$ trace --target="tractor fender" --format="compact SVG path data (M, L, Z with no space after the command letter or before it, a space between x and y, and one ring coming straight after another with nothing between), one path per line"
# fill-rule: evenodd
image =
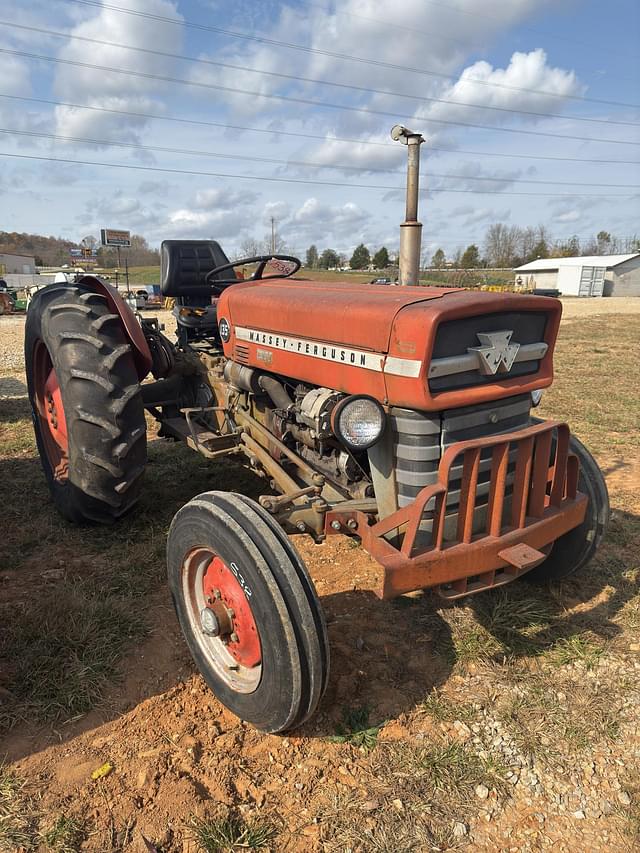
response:
M131 308L123 299L115 288L103 280L93 275L85 275L77 282L82 286L106 297L110 309L119 316L125 333L132 347L134 360L140 382L146 377L152 367L152 358L150 350L140 324Z

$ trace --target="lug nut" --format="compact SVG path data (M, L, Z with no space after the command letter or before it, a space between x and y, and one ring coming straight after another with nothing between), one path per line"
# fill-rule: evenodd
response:
M352 518L347 521L347 525L349 529L353 530L357 529L358 525L357 521L356 520Z
M238 633L233 632L230 636L230 641L234 643L238 643L239 642L239 638L237 634Z
M331 522L331 528L336 531L342 530L341 529L341 524L339 520L335 519Z
M307 530L306 525L304 521L300 520L296 523L296 529L302 533L303 533Z

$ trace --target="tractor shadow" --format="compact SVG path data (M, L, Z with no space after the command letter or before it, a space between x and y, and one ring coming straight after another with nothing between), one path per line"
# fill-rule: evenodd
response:
M0 377L0 424L12 424L25 419L31 420L31 411L27 393L27 387L25 382L20 379L9 376Z
M0 460L0 502L3 508L3 529L0 549L0 755L14 760L114 721L154 696L171 704L175 693L196 673L179 630L165 581L165 546L167 530L175 512L194 495L209 489L234 490L255 498L266 490L264 482L230 459L211 465L180 445L151 440L145 488L139 509L116 527L79 527L66 523L52 507L39 462L35 455ZM339 592L323 581L323 561L310 561L312 574L321 589L320 601L327 618L331 656L330 683L317 715L298 732L302 736L318 738L334 735L344 709L367 708L372 725L412 711L431 691L445 683L456 666L464 662L465 637L481 631L497 643L496 659L541 655L561 639L588 631L609 642L622 630L616 618L638 591L628 570L640 542L640 517L616 510L608 539L595 560L578 578L553 589L520 583L451 605L430 593L383 602L369 591L343 583ZM342 555L347 573L351 568L348 549Z

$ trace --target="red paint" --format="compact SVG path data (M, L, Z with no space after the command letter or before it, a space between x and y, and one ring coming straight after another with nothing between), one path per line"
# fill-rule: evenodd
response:
M54 479L62 483L68 479L68 437L66 420L59 382L48 351L42 340L38 340L35 344L33 358L33 382L34 408L38 421L45 454Z
M218 300L218 317L227 319L231 323L232 336L224 346L225 355L233 360L237 342L248 355L243 363L304 382L334 389L351 394L368 394L386 404L424 411L436 411L495 400L549 386L552 382L553 354L562 309L559 300L528 295L484 292L476 293L457 289L420 287L377 287L359 284L307 282L288 279L265 282L246 282L228 288ZM545 336L548 350L537 373L529 376L509 378L496 377L495 381L475 387L430 394L427 373L439 323L471 316L510 311L520 312L543 311L549 314ZM419 376L398 376L391 373L314 357L304 353L236 339L236 326L272 333L281 337L302 338L365 352L379 353L382 368L385 355L420 361Z
M66 421L60 388L55 370L52 367L44 387L45 413L50 432L56 443L64 453L68 453L68 438Z
M205 572L203 579L203 590L205 597L215 601L217 590L220 594L220 599L234 614L232 618L233 630L238 637L238 642L229 641L226 645L227 650L240 664L246 667L253 667L261 663L261 645L257 628L246 593L233 572L220 557L214 556Z

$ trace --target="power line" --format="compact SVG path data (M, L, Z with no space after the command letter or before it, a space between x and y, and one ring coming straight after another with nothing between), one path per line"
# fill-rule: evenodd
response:
M278 183L286 183L347 188L370 189L404 192L405 187L397 186L368 184L357 184L334 181L322 181L309 179L224 173L171 168L77 160L62 158L0 152L0 156L18 159L122 169L139 171L211 177ZM420 189L422 194L439 193L459 193L479 195L526 196L565 198L575 198L626 199L634 196L616 194L554 193L543 193L515 191L474 190L447 188Z
M257 69L246 66L178 54L102 40L80 35L73 35L42 28L0 20L0 25L17 28L59 38L77 40L88 43L132 51L149 55L190 62L277 78L285 80L339 88L345 90L403 98L423 103L428 102L466 108L487 110L515 115L523 115L541 118L595 123L608 125L615 124L623 126L640 127L640 123L581 116L572 116L561 113L538 112L529 110L500 107L404 93L377 89L355 85Z
M416 29L412 27L351 12L347 12L336 9L331 11L321 4L307 1L306 5L318 8L327 14L342 17L349 17L371 22L383 27L390 27L404 31L436 38L460 44L467 45L466 41L439 33ZM571 39L524 25L518 24L521 28L546 37L595 49L599 51L614 54L614 50L605 48L593 43L587 43L579 40ZM486 20L493 20L503 24L501 19L488 15L475 12L452 5L438 2L434 0L422 0L425 4ZM486 45L474 44L469 45L479 50Z
M0 48L0 53L3 53L78 67L86 68L165 82L238 94L311 106L387 117L396 119L401 118L413 120L414 116L405 116L385 111L332 103L304 98L267 93L178 78L99 65L5 48ZM530 130L493 126L450 120L427 118L425 122L449 125L507 133L514 133L535 136L564 139L583 142L598 142L610 144L640 145L640 141L633 141L587 137Z
M432 70L417 68L344 54L284 41L199 23L116 6L97 0L68 0L66 1L94 7L101 10L105 9L174 25L212 32L235 38L339 59L352 62L372 65L405 72L425 75L450 80L457 80L457 77ZM533 93L552 97L634 108L640 108L640 105L592 98L576 95L562 95L549 91L525 88L474 78L465 78L466 80L480 84L509 90Z
M0 92L0 98L86 110L124 116L164 121L248 132L315 140L324 142L392 148L397 151L398 147L392 143L368 140L339 137L328 137L324 135L314 134L278 129L241 126L226 123L186 118L159 114L120 110L92 105L82 105L68 102L16 95ZM428 150L449 153L506 158L545 160L555 162L573 162L606 165L623 165L640 166L640 161L614 160L586 158L564 157L504 152L472 151L465 149L437 147L429 144Z
M361 173L398 174L398 170L321 163L264 157L253 155L206 151L194 149L185 149L144 144L55 134L37 131L31 131L0 127L0 134L15 135L50 139L58 141L95 145L102 145L139 150L237 160L279 165L346 171ZM421 173L422 178L443 178L448 179L536 184L553 186L560 185L618 189L640 189L640 185L624 184L580 182L500 177L465 175L434 172L430 171Z

